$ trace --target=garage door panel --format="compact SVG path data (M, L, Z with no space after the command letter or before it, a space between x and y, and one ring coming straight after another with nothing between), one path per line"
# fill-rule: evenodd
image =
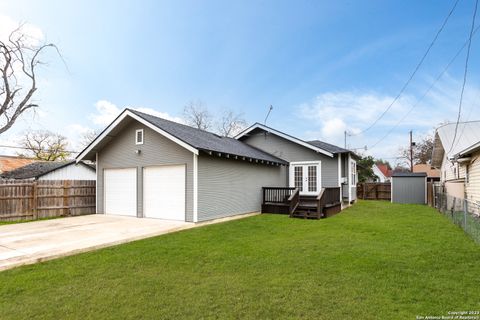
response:
M172 166L157 166L144 168L143 188L144 206L144 216L150 218L156 218L185 221L185 194L186 190L185 175L185 165L174 165Z
M137 172L136 168L127 168L123 169L105 169L104 172L105 208L105 213L108 214L118 215L137 216Z

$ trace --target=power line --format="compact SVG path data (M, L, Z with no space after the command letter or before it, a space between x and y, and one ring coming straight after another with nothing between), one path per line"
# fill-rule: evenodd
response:
M28 150L32 150L32 148L22 147L18 146L4 145L0 145L0 148L8 148L17 149ZM62 150L62 151L70 153L79 153L79 151L66 150ZM49 152L48 151L50 150L46 149L41 149L41 151Z
M392 107L404 92L410 83L421 66L438 38L440 34L443 30L449 19L453 13L459 1L460 0L456 0L453 6L444 20L441 26L434 37L421 59L399 92L392 101L389 105L383 112L370 126L363 130L359 132L354 134L350 134L350 136L355 136L363 133L369 130L378 123Z
M478 0L476 0L473 13L472 22L469 35L469 40L468 45L465 62L463 81L460 97L459 104L457 119L455 127L455 131L453 140L449 150L447 153L448 154L451 152L455 144L455 141L457 136L458 126L460 121L464 92L467 78L468 70L468 65L470 53L472 39L475 26L476 14L477 12Z
M443 70L436 78L429 87L424 93L400 120L381 138L371 146L368 148L370 149L374 148L389 136L408 116L423 100L430 92L434 88L436 84L443 76L448 70L451 66L468 44L469 40L467 39L462 46L456 53ZM480 26L474 29L473 36L480 28Z

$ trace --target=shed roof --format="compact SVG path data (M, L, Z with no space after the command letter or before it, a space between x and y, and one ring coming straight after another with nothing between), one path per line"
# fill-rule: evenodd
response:
M424 172L413 172L415 173L409 172L394 172L392 175L392 177L427 177L427 174Z
M39 160L28 158L16 156L7 156L2 155L1 157L0 155L0 173L6 172L22 167L26 165L34 162L38 162Z

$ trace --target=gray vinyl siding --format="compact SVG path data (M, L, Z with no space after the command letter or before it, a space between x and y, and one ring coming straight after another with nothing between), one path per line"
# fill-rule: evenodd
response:
M203 155L198 156L198 220L202 221L251 212L257 212L261 210L262 194L262 187L272 186L279 187L286 186L287 182L285 178L286 174L286 166L275 166L253 163L245 161L221 158Z
M156 132L140 123L133 120L107 145L98 153L97 190L97 213L103 213L104 205L103 175L104 169L115 168L137 168L137 217L143 217L143 168L148 166L182 164L186 165L186 221L193 221L193 153L187 150ZM135 129L144 129L144 144L140 145L135 145ZM134 150L140 150L140 154L136 154Z
M253 134L243 139L242 140L248 144L262 150L274 155L288 162L310 161L321 160L321 177L322 187L338 187L338 160L335 154L333 158L302 146L273 134L261 132L262 133Z
M398 203L413 204L425 204L426 202L425 194L426 186L426 177L392 177L392 202Z

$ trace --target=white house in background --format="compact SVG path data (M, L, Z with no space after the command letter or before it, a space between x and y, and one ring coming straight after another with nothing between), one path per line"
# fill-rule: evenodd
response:
M43 161L31 163L17 169L2 173L1 178L5 179L26 180L96 180L96 173L95 166L82 162L77 163L73 161L56 162L50 161Z
M446 192L450 195L461 199L466 198L471 200L480 201L480 154L478 146L480 146L480 121L471 121L458 123L457 135L454 141L456 123L447 124L437 128L434 139L434 148L432 154L432 167L440 169L440 181L445 187Z
M388 169L387 165L381 164L374 164L372 167L373 173L377 176L378 180L378 182L382 182L382 183L386 182L390 182L391 174L390 170Z

